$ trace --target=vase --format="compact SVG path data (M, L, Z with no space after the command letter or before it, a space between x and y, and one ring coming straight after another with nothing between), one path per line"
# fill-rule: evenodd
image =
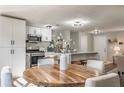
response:
M65 54L61 54L60 59L60 70L66 70L67 68L67 58Z

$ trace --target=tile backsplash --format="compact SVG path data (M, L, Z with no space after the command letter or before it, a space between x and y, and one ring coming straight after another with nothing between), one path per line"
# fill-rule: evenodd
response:
M49 44L49 42L43 42L39 43L27 43L26 46L28 49L29 47L33 49L37 49L42 48L47 49L47 48Z

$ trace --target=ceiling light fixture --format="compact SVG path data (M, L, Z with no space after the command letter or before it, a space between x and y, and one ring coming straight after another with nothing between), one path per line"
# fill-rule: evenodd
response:
M42 27L49 29L51 29L52 30L57 28L58 27L48 24L46 25L45 25Z
M46 26L46 28L51 29L52 27L53 26L50 25Z
M72 25L77 28L83 26L84 24L79 21L74 21L76 22Z
M102 32L102 31L96 28L96 29L90 32L91 34L95 34L95 35L103 33Z
M71 20L66 22L66 24L67 24L75 28L83 27L85 24L89 23L89 21L78 18L78 19Z
M49 24L42 26L46 28L48 29L52 29L53 26Z

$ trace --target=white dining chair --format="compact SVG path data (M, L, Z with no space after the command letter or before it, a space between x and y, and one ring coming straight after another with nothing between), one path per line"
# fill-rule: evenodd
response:
M55 64L55 62L53 58L48 58L46 59L38 59L38 66L43 65L45 65L52 64L50 65Z
M115 57L117 58L116 59L117 69L121 77L123 75L124 71L124 55L119 55Z
M99 70L99 73L104 73L104 72L105 68L104 70L105 66L105 65L103 61L97 60L87 60L87 67L89 67L94 68Z
M25 80L24 79L23 77L19 77L15 78L15 76L13 79L12 74L12 72L10 67L8 66L4 66L1 70L1 79L0 77L1 81L0 79L1 83L1 87L37 87L37 86L31 83L29 83Z
M88 78L85 83L85 87L120 87L120 80L118 74L114 73L112 73L104 75L91 78Z
M1 71L1 87L13 87L13 82L11 68L8 66L4 66Z

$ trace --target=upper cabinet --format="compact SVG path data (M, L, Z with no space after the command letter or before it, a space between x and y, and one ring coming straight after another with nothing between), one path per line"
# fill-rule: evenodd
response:
M27 34L28 34L32 36L42 36L41 29L41 28L29 26L27 28L27 31L28 29Z
M26 24L24 20L15 19L11 18L5 17L0 16L0 47L2 47L7 48L12 46L13 44L13 47L25 47L25 34L26 36L25 29L25 24Z
M48 29L41 28L43 29L41 29L42 35L42 41L51 41L52 39L52 30Z
M13 23L12 19L5 17L1 17L0 15L0 49L2 47L6 48L4 47L11 47L12 41L12 37L13 27Z
M31 26L27 26L27 34L33 36L40 36L41 37L41 41L51 41L52 39L52 30L44 28L33 27Z
M16 19L17 20L13 20L13 47L19 47L17 48L24 47L25 47L25 43L26 31L26 22L24 20L20 20Z

